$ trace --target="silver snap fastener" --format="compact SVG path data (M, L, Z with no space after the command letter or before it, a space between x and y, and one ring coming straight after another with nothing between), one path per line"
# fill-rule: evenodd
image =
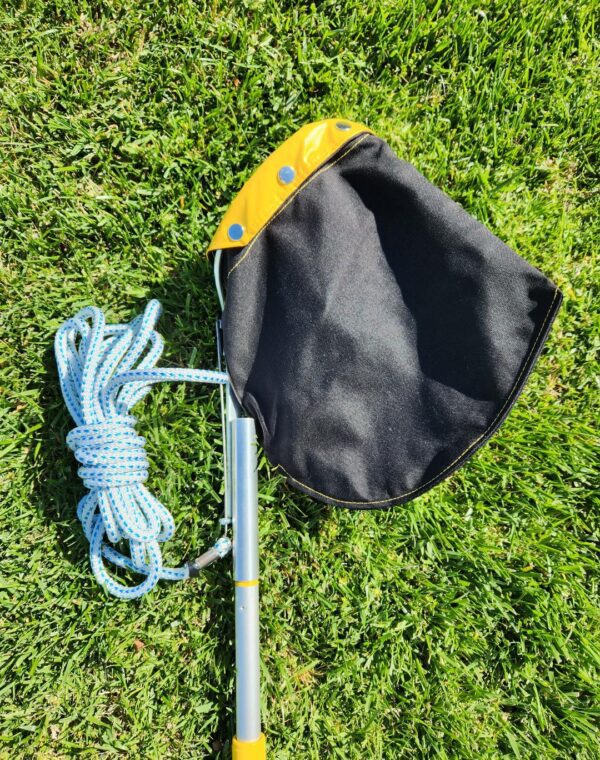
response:
M242 237L244 233L244 229L243 226L237 223L233 223L235 224L230 225L228 229L228 236L230 240L235 241L239 241Z
M351 129L351 125L345 122L337 122L336 125L337 129L338 129L342 131L346 131Z
M277 176L279 180L283 185L288 184L293 181L296 175L295 170L290 166L284 166L279 169Z

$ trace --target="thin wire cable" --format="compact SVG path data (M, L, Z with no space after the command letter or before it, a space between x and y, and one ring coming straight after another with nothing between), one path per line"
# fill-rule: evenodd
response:
M149 464L144 448L145 439L135 431L136 419L130 411L150 390L153 383L186 381L227 385L228 373L207 370L155 368L164 348L164 340L154 328L161 311L160 302L151 300L143 313L127 324L107 325L102 309L85 307L60 327L55 336L55 352L63 398L76 425L67 436L66 441L80 464L78 473L89 492L78 503L77 514L89 543L90 563L96 579L112 594L121 599L135 599L150 591L160 579L183 580L189 576L188 565L172 568L163 566L160 544L172 537L176 528L171 513L145 488ZM146 576L137 586L127 586L115 580L107 571L103 560ZM228 553L231 544L227 540L214 544L221 557ZM123 540L129 541L129 557L112 547Z

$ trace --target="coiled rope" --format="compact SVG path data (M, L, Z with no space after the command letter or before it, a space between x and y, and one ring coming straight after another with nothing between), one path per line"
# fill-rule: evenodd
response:
M171 514L145 487L149 464L144 448L145 440L135 432L136 418L129 412L149 391L153 383L189 381L225 385L228 381L227 373L207 370L155 368L164 348L163 339L154 328L161 311L160 302L151 300L143 313L128 324L107 325L102 309L85 307L60 327L55 338L55 352L63 398L77 426L69 432L66 440L80 464L78 473L89 492L78 503L77 514L89 543L90 563L96 579L113 595L122 599L136 599L154 587L160 579L183 580L190 575L187 564L177 568L163 567L160 544L172 537L176 527ZM137 586L127 586L115 580L106 570L104 560L146 576ZM223 536L212 549L220 556L226 556L231 546L229 539ZM129 557L104 542L105 537L113 546L123 540L129 541Z

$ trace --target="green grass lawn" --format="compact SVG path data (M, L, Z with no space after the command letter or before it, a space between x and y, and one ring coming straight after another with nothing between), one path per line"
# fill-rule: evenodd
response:
M196 583L164 584L139 603L108 598L93 580L75 507L84 491L64 439L71 424L60 395L51 345L57 326L84 304L101 305L113 320L129 320L156 296L166 308L159 327L168 341L163 364L214 368L213 322L218 309L205 248L223 212L249 174L279 143L308 121L333 115L365 122L405 158L560 286L565 303L526 390L500 432L459 472L421 498L388 512L351 513L324 506L288 489L263 459L260 466L263 721L273 759L476 758L599 758L599 519L594 494L595 461L594 308L594 239L598 234L593 175L598 102L593 93L598 62L591 0L506 2L274 2L8 0L0 15L0 757L229 758L233 723L233 606L229 562L213 566ZM150 487L174 512L179 531L165 550L170 563L197 555L214 540L221 495L218 394L202 387L158 387L138 411L152 464Z

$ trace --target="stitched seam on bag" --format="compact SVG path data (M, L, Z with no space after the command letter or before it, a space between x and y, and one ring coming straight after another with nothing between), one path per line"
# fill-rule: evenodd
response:
M313 493L341 504L368 505L384 504L404 498L421 490L441 477L482 440L499 420L510 403L523 375L526 371L531 357L537 349L539 343L545 333L545 329L552 312L559 291L557 287L546 316L540 328L536 339L525 359L522 367L502 407L483 433L479 436L457 457L447 466L428 481L409 491L386 499L371 501L359 501L343 500L316 490L290 475L280 464L279 466L288 478Z
M271 222L273 222L302 191L313 181L327 170L332 168L344 158L364 140L372 134L366 133L361 137L352 142L351 146L341 155L334 161L322 167L318 170L302 184L292 196L274 213L260 230L256 234L254 238L249 244L245 252L228 273L228 278L247 257L258 239Z

